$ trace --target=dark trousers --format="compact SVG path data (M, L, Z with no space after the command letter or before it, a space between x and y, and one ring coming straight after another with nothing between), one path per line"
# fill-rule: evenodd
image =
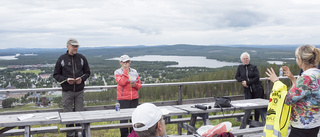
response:
M84 90L77 92L68 91L64 91L62 92L63 110L64 112L68 112L83 111L84 109ZM73 132L68 132L66 136L69 137L77 137L77 133ZM66 128L67 127L81 126L81 124L66 124Z
M245 90L244 89L245 99L246 99L263 98L264 94L264 91L262 90L258 90L253 92ZM259 121L259 114L261 117L262 123L265 124L266 122L266 108L261 108L259 109L255 109L255 120L258 121ZM244 118L240 126L240 130L241 129L245 128L248 122L248 118L247 114L248 115L251 115L251 110L247 110L246 109ZM253 119L251 118L249 118L249 119Z
M319 127L314 128L310 129L303 129L295 128L291 126L291 130L289 136L290 137L317 137L319 131Z
M138 105L138 99L133 99L135 100L118 100L120 104L120 112L121 110L121 109L128 108L136 108ZM121 137L126 137L131 133L133 129L131 127L130 130L127 128L120 128ZM120 120L120 123L128 123L128 120ZM130 121L131 123L131 120Z
M248 91L245 91L245 99L250 99L259 98L263 98L264 93L262 92L264 91L256 91L252 92ZM254 112L254 119L255 121L259 121L259 118L260 114L258 109L255 109ZM252 117L249 118L252 119Z

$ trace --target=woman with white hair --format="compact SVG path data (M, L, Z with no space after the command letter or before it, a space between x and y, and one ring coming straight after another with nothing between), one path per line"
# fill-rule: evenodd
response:
M250 64L250 56L247 52L243 52L240 57L241 60L243 64L242 64L238 66L235 78L238 82L241 82L244 90L244 95L245 99L262 98L263 98L264 94L264 91L260 81L260 75L258 69L255 65ZM256 121L259 121L259 114L258 110L255 110L255 116L254 116Z

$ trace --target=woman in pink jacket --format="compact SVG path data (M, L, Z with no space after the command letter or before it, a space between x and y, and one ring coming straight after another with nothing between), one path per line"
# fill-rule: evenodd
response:
M119 62L121 66L121 68L117 69L114 73L117 84L117 100L119 101L121 109L126 108L136 108L138 105L138 100L139 96L138 91L141 87L141 82L138 74L136 70L132 68L130 68L130 62L131 64L130 57L127 55L122 55L120 58ZM130 132L129 132L128 128L120 128L121 136L122 137L127 137L130 133L132 130L132 128L130 128ZM128 123L128 120L121 120L120 123Z

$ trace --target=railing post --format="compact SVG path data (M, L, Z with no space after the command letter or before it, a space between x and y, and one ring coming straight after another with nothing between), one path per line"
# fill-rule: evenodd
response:
M179 85L178 94L178 103L177 101L178 105L182 105L182 85ZM181 135L182 133L182 123L178 123L178 132L177 130L178 133L176 134ZM178 116L178 118L182 118L182 116Z
M182 105L182 85L179 86L178 95L178 105Z
M265 91L266 89L265 93L266 95L266 99L269 99L270 98L271 88L271 81L270 80L266 80L266 86Z

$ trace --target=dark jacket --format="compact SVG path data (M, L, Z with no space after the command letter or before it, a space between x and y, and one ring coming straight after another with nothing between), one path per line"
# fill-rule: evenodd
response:
M90 69L87 60L83 55L78 53L72 56L68 54L68 50L67 53L60 56L57 61L56 63L54 72L53 77L59 82L62 87L62 91L71 91L76 92L81 91L83 90L85 85L84 83L86 80L90 75ZM71 85L67 82L67 78L78 78L76 77L80 77L82 78L82 82L81 84L77 84L75 83L72 85Z
M254 92L259 90L263 90L259 80L260 78L259 72L256 66L251 64L247 64L249 65L240 65L238 66L235 78L238 82L244 81L245 80L247 82L248 88L244 87L244 91L247 92Z

